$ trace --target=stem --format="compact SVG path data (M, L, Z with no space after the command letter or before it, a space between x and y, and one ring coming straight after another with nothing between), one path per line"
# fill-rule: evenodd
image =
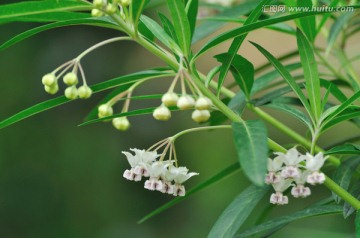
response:
M178 133L171 137L170 138L171 141L173 142L179 137L185 134L198 131L214 129L229 129L233 128L229 125L222 125L218 126L209 126L193 128L182 131Z
M131 40L131 38L129 37L115 37L117 38L112 38L101 42L95 45L94 45L86 50L76 57L75 61L79 61L86 55L92 51L98 48L107 44L112 43L118 41L127 40Z

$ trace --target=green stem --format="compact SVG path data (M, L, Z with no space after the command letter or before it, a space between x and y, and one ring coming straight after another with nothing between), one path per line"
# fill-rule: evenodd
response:
M202 127L192 128L185 130L182 131L178 133L171 137L170 138L173 142L179 137L185 134L193 132L205 130L222 129L229 129L233 128L229 125L221 125L217 126L208 126Z

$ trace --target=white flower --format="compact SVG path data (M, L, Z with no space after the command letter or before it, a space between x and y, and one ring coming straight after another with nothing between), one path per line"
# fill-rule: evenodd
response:
M166 121L170 119L171 117L171 111L164 105L162 105L160 106L154 110L153 115L153 117L157 120Z
M130 150L136 153L133 156L131 153L123 151L122 153L125 155L131 167L134 168L141 163L150 163L154 161L155 161L155 159L161 156L154 151L150 151L140 150L135 148Z
M161 190L159 190L163 193L172 194L174 193L174 185L172 185L172 183L168 181L163 181L163 185Z
M145 188L152 191L156 190L161 191L163 188L163 182L157 178L151 178L147 180L146 180L144 185L144 189Z
M281 192L278 192L271 194L270 201L270 203L279 205L283 205L288 204L288 197L283 195Z
M182 95L177 102L177 107L182 110L189 109L193 107L194 107L195 103L195 102L194 98L189 95Z
M142 176L143 175L134 173L134 170L132 169L128 170L125 170L124 175L123 173L123 177L129 180L137 181L141 181Z
M195 110L192 114L192 118L195 122L199 123L208 121L211 115L209 111L207 110Z
M310 155L312 154L307 153L306 156L302 156L306 161L306 169L310 171L319 171L320 169L323 165L325 161L328 157L329 156L326 156L324 157L322 152L320 152L314 156Z
M199 110L206 110L210 109L212 105L212 101L208 98L203 96L197 99L195 104L195 108Z
M278 183L272 184L273 187L276 192L283 192L291 186L292 182L292 180L290 179L281 179Z
M186 190L185 192L185 187L183 185L179 184L175 184L173 188L173 195L176 196L185 196Z
M179 98L177 94L173 92L169 92L165 93L162 97L162 99L161 99L165 106L176 106L177 104L177 102Z
M295 147L289 150L288 150L286 154L280 152L274 153L278 155L284 163L286 166L282 169L281 173L281 177L286 178L295 178L299 176L300 172L299 168L298 170L299 163L303 161L304 159L300 154Z
M324 173L315 171L316 172L313 172L309 175L307 177L307 183L311 184L312 185L320 184L324 183L324 182L326 178Z
M278 183L280 181L280 177L278 173L277 172L282 168L283 160L282 162L282 157L278 156L273 159L268 158L268 161L267 168L269 172L266 176L265 181L265 183L270 184L274 183Z
M309 187L306 187L302 184L298 184L298 185L292 188L291 193L295 198L303 197L302 198L309 196L310 194L311 196L311 191Z

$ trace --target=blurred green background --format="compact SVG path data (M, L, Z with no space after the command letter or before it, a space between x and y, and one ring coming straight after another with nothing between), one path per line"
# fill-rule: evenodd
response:
M129 182L122 177L123 171L129 167L122 151L127 151L131 148L145 149L160 140L184 129L196 126L191 120L191 112L177 112L169 122L154 121L150 115L131 118L132 128L126 132L117 132L108 122L78 127L85 116L105 94L95 94L90 100L78 100L29 118L2 130L0 134L0 237L15 238L69 237L74 238L90 237L99 238L165 237L180 238L205 237L217 218L232 199L248 185L248 180L238 173L215 185L192 196L184 202L140 225L136 222L144 215L170 200L173 197L145 190L142 183ZM21 110L53 97L44 92L41 82L41 77L63 63L73 58L92 45L119 34L113 31L83 26L62 28L42 33L0 53L0 75L1 79L0 96L1 105L0 116L1 120ZM180 164L201 174L185 184L188 189L236 161L231 131L214 131L190 134L180 138L176 145ZM153 67L162 66L161 62L132 42L122 42L109 45L95 51L82 60L89 85L121 75ZM276 237L353 237L353 219L344 220L340 215L297 222L283 229ZM302 208L314 201L330 196L330 192L318 186L313 191L314 196L305 200L290 199L291 205L274 209L272 216L288 213ZM151 81L135 91L135 95L163 93L171 82L169 78ZM0 43L19 33L36 25L25 23L0 26ZM286 51L276 38L277 44L271 43L272 36L278 37L265 30L249 37L261 43L271 51ZM354 126L346 124L341 126L341 136L336 129L327 134L328 141L319 141L324 145L340 140L353 132ZM243 53L257 65L266 61L246 45ZM159 105L159 100L132 101L131 109ZM279 143L292 143L287 137L283 137L270 126L269 133ZM200 67L207 71L215 62L211 58L201 58ZM281 115L293 127L302 132L302 127L288 118ZM284 37L284 42L294 48L296 40ZM265 205L269 202L267 197L261 204ZM259 215L255 212L253 220Z

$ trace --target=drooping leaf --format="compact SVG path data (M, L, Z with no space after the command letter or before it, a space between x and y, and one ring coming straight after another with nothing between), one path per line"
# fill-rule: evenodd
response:
M308 96L310 103L311 111L316 122L320 117L322 109L321 104L321 100L320 83L317 65L313 51L313 49L309 42L303 33L298 29L297 34L297 43L300 55L301 62L303 67L304 76L306 83L306 88ZM311 31L307 34L315 34L315 25L314 27L314 32Z
M312 115L310 106L305 96L296 82L289 72L286 69L277 59L262 47L259 45L255 43L251 42L273 65L279 72L293 90L294 92L298 97L301 101L306 110L310 116Z
M184 7L183 1L175 0L167 0L168 7L171 15L176 33L177 38L177 42L178 42L183 54L187 57L189 52L191 40L191 30L189 21L185 11L185 5Z
M218 94L223 84L228 72L230 68L231 67L235 65L235 61L239 61L239 55L237 54L239 49L241 46L247 35L248 34L243 34L243 35L236 37L231 44L226 55L225 59L222 63L222 66L220 70L220 73L218 81ZM270 2L270 0L261 0L257 7L254 9L244 23L244 25L247 25L257 21L262 13L263 11L263 6ZM242 76L241 71L244 70L240 68L237 70L240 74L237 75L239 75L241 81L246 80L248 79L242 79ZM250 90L247 92L245 92L245 96L246 95L248 99L250 95ZM236 69L236 65L234 68ZM253 71L253 66L252 69Z
M94 93L95 93L122 85L132 83L142 79L170 76L174 74L167 71L155 70L148 70L144 71L135 73L123 76L106 81L96 84L91 87ZM47 110L58 106L71 101L64 96L62 96L37 104L22 111L12 116L7 118L0 122L0 129L1 129L24 119L26 118Z
M209 233L208 238L232 238L243 224L255 207L266 193L269 189L269 187L265 187L261 188L251 185L237 196L223 212L214 225Z
M254 68L253 64L243 57L239 55L234 55L232 56L228 54L230 53L222 53L224 54L216 55L215 57L219 62L223 63L227 62L229 57L232 57L232 62L231 60L232 65L231 69L233 73L233 75L237 83L240 87L248 99L250 99L250 94L254 81ZM218 92L219 92L222 85L219 80L218 87Z
M226 168L203 182L199 184L187 191L184 197L177 197L148 214L141 219L140 219L138 223L142 223L147 220L156 215L166 210L180 202L186 199L193 194L206 188L224 179L233 174L240 169L238 163L235 163Z
M261 121L257 120L252 121L234 122L232 125L233 129L235 145L237 150L238 159L243 170L245 174L255 185L259 186L263 186L264 184L267 167L267 157L268 153L267 136L267 132L266 127Z
M115 25L110 22L105 18L87 18L85 19L79 19L64 21L53 23L52 23L38 27L32 29L21 33L12 38L1 45L0 46L0 51L5 49L28 38L44 31L60 27L75 25L83 25L98 26L110 28L115 29L120 29Z
M237 238L243 238L269 230L276 227L286 225L290 223L298 220L312 217L317 216L330 215L337 214L341 214L342 210L341 206L335 205L324 205L326 206L321 206L308 208L294 213L290 215L279 217L273 219L251 228L235 236Z
M92 5L90 3L86 3L81 1L61 1L57 2L53 1L25 1L27 2L22 2L10 4L0 5L0 22L10 22L17 21L18 18L21 17L39 14L51 13L56 12L71 11L88 10L92 9Z

